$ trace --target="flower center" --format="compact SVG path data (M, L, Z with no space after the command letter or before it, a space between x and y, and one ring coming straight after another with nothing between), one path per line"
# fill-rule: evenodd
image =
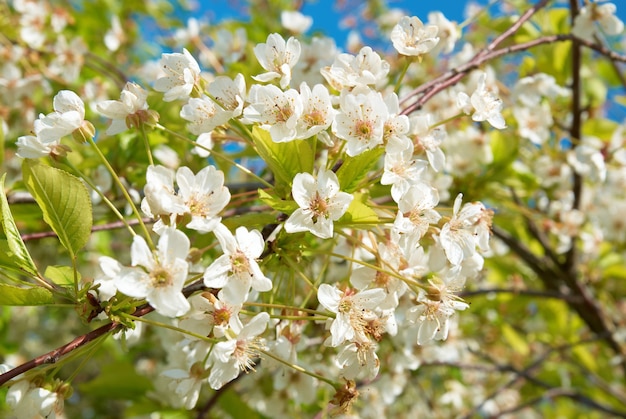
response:
M162 267L158 267L150 273L150 278L154 287L162 287L169 286L172 282L171 274L166 269Z

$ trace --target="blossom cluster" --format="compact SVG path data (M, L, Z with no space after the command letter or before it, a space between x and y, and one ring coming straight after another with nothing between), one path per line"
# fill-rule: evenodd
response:
M149 165L121 178L105 157L84 181L94 190L93 203L115 207L116 188L125 191L125 217L132 215L143 229L133 233L126 255L99 255L95 278L80 285L98 305L97 319L122 323L126 339L141 335L139 323L167 325L158 337L167 356L151 371L157 396L175 407L194 409L206 384L217 391L244 373L254 372L261 358L275 390L294 392L290 397L307 404L317 388L340 381L349 389L356 381L373 383L391 404L400 391L384 381L420 367L415 345L425 352L454 333L458 313L470 307L458 294L468 282L480 281L486 257L493 252L490 240L494 210L481 202L463 200L468 194L453 187L453 176L474 175L495 160L487 132L512 128L533 153L554 140L555 119L568 119L552 110L549 103L569 98L570 91L545 72L521 78L510 92L501 92L490 66L469 72L464 82L438 94L432 101L408 113L410 92L393 62L367 45L339 54L330 39L314 38L309 42L275 33L251 49L262 72L253 75L232 71L217 75L202 72L207 62L227 66L243 59L246 33L224 33L211 52L201 51L198 61L188 49L163 54L154 73L144 69L139 81L126 83L115 99L62 89L53 97L53 112L32 119L32 134L17 138L18 157L63 162L72 168L68 153L86 154L101 147L101 139L144 141ZM536 172L549 194L536 193L537 207L557 221L544 224L560 255L569 252L578 233L622 237L626 226L617 222L626 199L623 189L626 160L622 131L616 130L609 144L587 135L570 147L563 163L546 155L515 167L520 172ZM416 16L399 16L389 34L389 42L412 71L430 55L443 54L454 64L476 55L470 45L455 49L459 29L440 14L433 14L425 24ZM6 403L45 416L61 410L63 395L23 379L11 385ZM624 30L612 7L593 4L583 10L573 25L573 35L592 40L597 22L609 36ZM569 194L573 172L598 185L579 207ZM26 30L36 23L34 12L16 1L23 18L21 37L33 49L47 42ZM300 14L284 15L285 28L294 33L306 32L311 22ZM115 19L104 43L113 52L125 41ZM128 313L146 302L157 314L139 319ZM201 35L196 22L176 37L184 41ZM256 182L251 189L229 181L235 174ZM63 138L70 136L85 146L74 152ZM617 196L617 202L601 207L592 202ZM382 347L394 346L393 356L381 357ZM283 150L301 150L301 155L278 156ZM249 161L265 157L260 169ZM342 412L351 401L336 402ZM104 121L109 121L106 130L95 132ZM291 389L292 374L301 374Z

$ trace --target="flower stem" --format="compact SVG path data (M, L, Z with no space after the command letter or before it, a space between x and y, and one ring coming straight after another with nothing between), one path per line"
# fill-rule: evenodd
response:
M141 123L140 126L140 130L146 150L147 158L148 156L149 164L154 167L154 162L150 146L145 129L145 127L143 123Z
M107 169L111 175L113 179L122 192L125 198L131 207L144 233L146 241L151 249L155 249L154 243L153 243L149 232L137 208L125 187L117 174L113 169L106 158L92 138L88 138L88 142L93 146L96 152ZM131 230L133 236L136 234Z
M300 366L295 364L290 363L268 351L261 350L260 353L264 354L264 355L269 357L284 365L297 371L308 375L326 383L330 385L336 389L341 389L341 384L334 382L327 378L307 370Z

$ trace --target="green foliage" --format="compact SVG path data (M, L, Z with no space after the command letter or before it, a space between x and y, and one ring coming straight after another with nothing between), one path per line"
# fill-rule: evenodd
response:
M259 155L264 161L272 172L276 179L275 191L282 197L285 198L289 195L292 182L296 174L305 172L310 173L313 168L314 159L313 152L307 141L297 140L289 142L279 143L272 141L269 132L256 126L252 129L252 139Z
M346 192L351 193L361 187L368 186L363 184L364 181L378 163L383 153L383 149L379 148L375 148L377 149L369 150L354 157L346 157L337 171L337 176L342 190Z
M0 180L1 195L0 200L2 228L4 238L0 239L0 264L6 268L15 269L34 277L37 277L37 269L22 239L12 216L6 196L4 192L5 173Z
M92 224L92 214L91 201L86 187L79 179L62 170L25 160L22 167L25 184L43 211L45 221L52 228L59 238L60 242L69 253L71 258L74 259L78 251L84 247L90 237Z
M26 288L22 288L6 284L0 284L0 306L26 306L47 305L53 303L53 294L48 290L40 287Z

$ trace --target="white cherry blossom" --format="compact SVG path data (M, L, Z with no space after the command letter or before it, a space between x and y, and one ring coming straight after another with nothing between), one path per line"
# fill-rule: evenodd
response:
M350 290L343 291L336 287L328 284L320 284L317 295L319 303L328 310L336 314L336 318L331 321L330 329L331 335L326 343L328 346L335 347L347 341L350 342L367 343L370 341L365 327L369 321L374 320L378 317L373 310L385 299L386 295L384 290L380 288L375 288L357 292Z
M41 114L38 119L34 122L34 130L37 138L39 138L43 144L48 144L60 140L61 138L79 131L86 132L90 132L93 137L94 127L89 122L84 120L85 116L85 108L82 99L74 92L67 90L62 90L54 97L53 102L54 112L47 115Z
M147 182L144 188L145 197L141 205L142 210L151 217L166 217L157 222L153 228L159 233L165 226L164 222L174 223L178 222L177 217L187 216L192 219L186 223L186 227L204 233L211 231L222 219L217 215L223 210L230 200L230 192L224 185L224 174L213 166L209 165L194 175L187 166L179 167L175 174L173 170L162 166L149 166L147 174ZM174 177L178 186L178 192L174 188Z
M268 313L262 312L256 315L240 330L233 330L233 337L229 336L228 340L217 343L212 350L209 359L211 366L209 381L211 388L217 390L234 379L242 372L247 372L254 369L255 358L260 357L260 351L266 349L265 339L258 336L265 331L270 318Z
M284 89L290 84L292 71L300 56L301 48L299 41L291 36L286 42L280 34L274 33L268 36L266 43L257 44L254 49L255 55L260 64L267 72L253 77L253 79L262 82L267 82L280 77L280 86Z
M398 202L398 212L394 224L394 228L401 233L411 235L417 241L422 238L427 231L431 224L436 224L442 216L434 209L439 202L437 190L430 186L422 183L417 183L409 188L402 196Z
M312 24L314 20L309 16L304 15L298 11L281 11L281 23L283 27L292 32L298 34L302 34L308 31Z
M246 86L243 74L239 73L232 79L226 76L218 76L208 85L208 91L212 98L225 110L230 112L232 118L236 118L242 114L244 103L246 96Z
M338 55L331 66L322 68L321 73L330 85L337 90L342 90L347 87L358 87L375 86L385 82L390 69L389 63L381 58L379 54L374 51L368 46L364 46L356 56L346 53Z
M608 35L617 35L623 32L624 28L624 24L616 14L617 7L612 3L589 2L582 8L577 16L576 16L572 30L572 34L589 41L594 42L594 35L597 31L595 23L597 23L604 33Z
M383 143L384 131L384 125L388 118L388 110L380 93L366 89L356 89L352 92L343 91L340 98L340 110L333 123L332 130L337 137L346 140L346 153L350 156L355 156L373 148Z
M310 173L299 173L294 177L292 191L293 198L299 206L285 222L285 230L289 233L308 231L321 238L331 238L333 234L333 222L339 219L346 211L353 198L352 194L341 192L336 174L328 170L320 170L316 179Z
M224 224L218 224L214 231L224 254L216 259L204 272L204 284L210 288L220 288L219 299L231 304L240 304L246 301L251 288L259 292L265 292L272 289L272 281L264 275L259 266L257 260L262 254L264 247L263 238L259 231L255 230L248 231L244 226L237 228L234 236Z
M114 135L122 132L133 126L137 126L140 122L144 120L147 113L148 105L146 101L148 93L136 83L128 82L125 86L120 95L120 100L109 100L98 103L96 106L97 111L104 116L111 119L111 123L106 132L109 135Z
M213 131L215 128L224 124L231 118L232 112L225 110L206 95L196 98L190 98L186 104L182 108L179 115L188 122L187 127L192 134L199 135Z
M259 86L261 85L253 85L249 93L249 99L250 105L244 109L244 117L247 121L261 123L260 127L265 130L269 131L273 141L278 142L286 142L295 139L297 135L297 128L298 122L302 115L303 107L302 100L299 93L295 89L290 89L284 92L274 85Z
M160 64L166 75L156 80L154 87L157 91L165 93L163 99L164 101L168 102L180 99L188 99L194 88L200 81L200 68L197 62L187 49L183 49L183 53L178 53L162 54Z
M464 92L459 93L457 99L457 105L467 114L474 110L472 117L473 120L478 122L485 121L489 122L494 128L501 129L505 128L506 124L501 113L502 107L502 100L486 88L486 79L487 75L484 71L480 75L478 85L476 89L470 97Z
M421 56L428 52L436 46L439 41L437 35L439 28L435 25L424 25L420 19L415 16L412 17L404 16L392 30L390 37L394 47L400 54L411 56Z
M332 108L331 98L327 88L320 84L315 85L312 90L304 81L300 86L300 95L303 106L302 115L297 122L297 139L305 139L311 137L328 128L332 124L336 111Z
M155 309L158 313L168 317L176 317L185 314L190 308L189 303L182 292L188 273L188 264L186 260L190 247L190 242L185 234L173 228L166 228L160 238L155 252L151 251L143 237L135 235L131 248L132 268L123 268L116 280L116 285L119 291L134 298L145 298Z

